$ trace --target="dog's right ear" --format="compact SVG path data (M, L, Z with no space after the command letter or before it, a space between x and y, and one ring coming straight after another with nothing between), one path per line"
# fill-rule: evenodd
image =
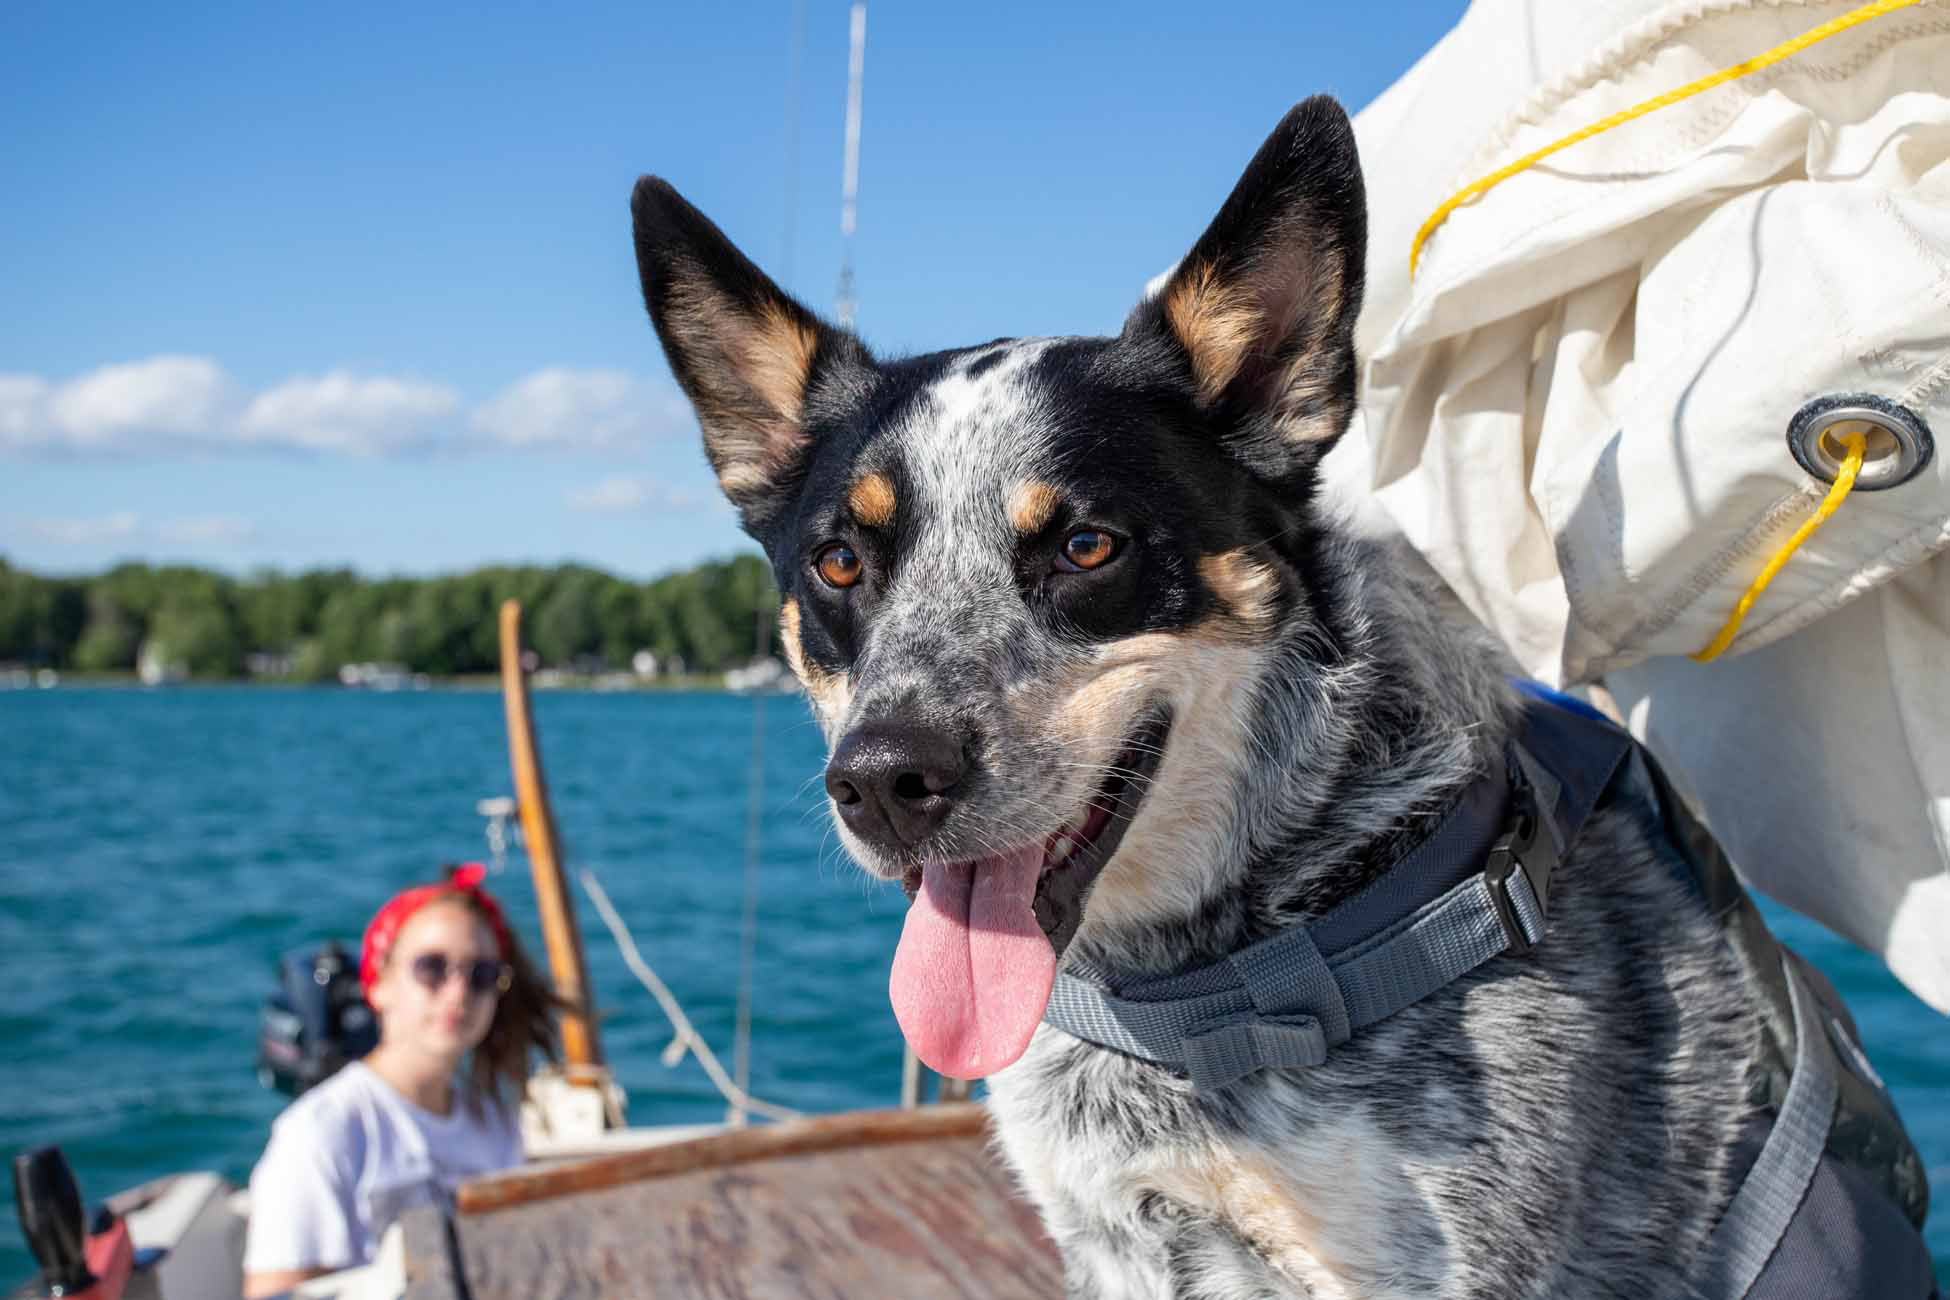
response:
M634 240L645 303L672 370L696 409L706 452L724 492L739 511L747 531L756 534L787 501L804 470L812 440L807 428L807 397L821 371L831 367L871 365L871 359L853 334L828 326L783 291L732 244L719 228L659 177L644 176L632 196Z

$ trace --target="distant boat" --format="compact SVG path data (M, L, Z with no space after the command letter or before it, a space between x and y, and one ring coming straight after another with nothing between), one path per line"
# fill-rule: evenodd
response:
M342 664L338 673L339 681L346 687L387 692L430 689L431 680L428 674L410 671L405 665L390 663L362 662Z
M740 694L774 693L781 694L796 693L799 688L798 681L777 658L765 657L745 666L728 670L724 675L724 684L727 690Z
M180 683L188 678L188 668L186 664L170 657L167 648L152 637L143 643L138 652L136 668L139 680L146 686L152 687Z

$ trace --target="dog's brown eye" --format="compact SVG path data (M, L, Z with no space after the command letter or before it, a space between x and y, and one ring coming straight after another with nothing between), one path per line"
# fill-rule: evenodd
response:
M1059 563L1060 567L1071 570L1086 570L1098 568L1112 558L1116 548L1114 539L1109 533L1085 528L1071 534L1065 540Z
M842 589L850 587L858 581L862 571L862 564L856 553L850 547L836 542L821 550L815 558L814 565L821 578L830 586Z

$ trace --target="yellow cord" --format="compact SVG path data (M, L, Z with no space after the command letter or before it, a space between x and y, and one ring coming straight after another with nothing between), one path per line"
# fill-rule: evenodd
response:
M1520 158L1456 192L1431 214L1414 236L1409 256L1411 279L1415 273L1423 244L1456 208L1555 153L1636 118L1767 67L1850 28L1889 13L1918 4L1922 0L1876 0L1775 47L1759 55L1610 116Z
M1738 602L1720 630L1706 647L1690 656L1696 662L1707 663L1720 656L1732 642L1749 610L1791 556L1836 510L1852 489L1865 457L1867 440L1861 433L1852 433L1842 436L1847 455L1839 472L1827 495L1813 516L1802 524L1768 562Z

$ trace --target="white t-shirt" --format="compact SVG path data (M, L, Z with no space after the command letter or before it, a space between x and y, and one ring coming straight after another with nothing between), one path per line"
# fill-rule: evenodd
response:
M413 1104L361 1062L353 1062L297 1099L274 1122L270 1139L250 1179L250 1213L244 1265L246 1272L350 1267L369 1263L386 1228L409 1207L446 1200L465 1179L517 1165L523 1157L519 1130L507 1108L487 1099L477 1109L467 1104L471 1091L457 1084L451 1114L441 1116Z

